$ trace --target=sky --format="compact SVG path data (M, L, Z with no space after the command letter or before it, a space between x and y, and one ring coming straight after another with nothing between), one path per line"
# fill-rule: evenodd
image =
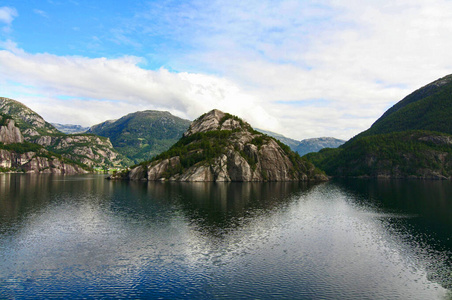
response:
M25 0L1 0L0 5L0 96L19 100L50 122L89 126L141 110L166 110L179 117L192 120L214 108L239 116L255 127L276 132L297 140L328 136L346 140L367 129L390 107L415 90L452 72L452 0L318 0L235 0L139 1L99 0L95 1Z

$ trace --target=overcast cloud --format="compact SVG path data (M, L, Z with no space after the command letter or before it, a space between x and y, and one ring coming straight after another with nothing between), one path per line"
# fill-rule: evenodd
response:
M15 23L20 19L21 11L13 6L0 8L0 26L4 26L0 48L0 96L10 97L23 102L51 122L91 125L135 111L147 109L167 110L180 117L192 119L213 108L218 108L244 118L254 126L277 132L296 139L325 136L347 139L366 129L388 108L416 89L436 79L452 72L452 56L447 53L452 47L452 2L443 0L415 1L195 1L181 3L169 1L144 2L141 9L122 16L114 27L92 36L85 49L103 50L116 45L126 46L130 51L118 51L111 55L99 56L77 52L62 54L30 52L15 35ZM33 6L34 15L38 11L48 20L52 19L52 13Z

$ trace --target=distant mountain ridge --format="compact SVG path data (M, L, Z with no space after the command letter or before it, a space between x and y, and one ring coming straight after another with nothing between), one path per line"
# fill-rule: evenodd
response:
M308 154L306 158L327 172L328 175L348 177L418 178L431 179L452 179L452 75L448 75L433 82L415 91L403 99L386 112L367 130L359 134L337 149L325 149L317 153Z
M324 148L336 148L345 143L345 140L338 139L331 137L322 137L316 138L306 139L299 141L289 138L277 133L256 128L256 130L263 133L273 137L277 139L283 143L289 146L292 150L296 152L301 156L311 152L317 152Z
M321 138L317 138L305 139L300 142L296 149L300 156L304 156L305 154L313 152L317 152L325 148L336 148L342 145L347 141L339 139L338 139L331 137L319 137Z
M84 133L89 130L90 127L84 127L80 125L67 124L51 123L52 127L53 126L60 131L67 134L71 134Z
M150 159L171 147L175 143L182 137L182 135L189 126L191 122L187 120L174 116L170 112L147 110L128 114L116 120L109 120L91 127L87 132L96 134L110 139L115 149L135 163Z

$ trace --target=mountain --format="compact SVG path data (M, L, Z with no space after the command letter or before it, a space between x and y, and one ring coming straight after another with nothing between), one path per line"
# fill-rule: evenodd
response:
M345 141L331 137L325 137L306 139L299 141L289 138L277 133L256 128L256 130L272 137L289 146L293 152L297 152L301 156L311 152L316 152L324 148L336 148L345 143Z
M369 129L356 136L337 149L326 149L304 156L309 160L333 176L405 178L452 179L452 74L433 82L407 96L382 115Z
M47 150L41 145L25 141L21 131L11 116L4 114L0 114L0 172L15 171L20 171L30 173L44 173L67 174L73 174L88 173L89 168L87 166L63 157Z
M119 166L123 163L121 155L115 151L111 143L107 138L96 136L92 134L78 134L70 135L64 134L59 131L53 126L47 122L39 115L18 101L6 98L0 98L0 111L2 118L1 125L1 131L5 133L0 144L0 149L4 150L2 156L0 164L5 168L30 172L73 173L82 173L95 167L103 168ZM50 162L56 159L64 163L79 166L70 172L60 171L57 167L53 167ZM40 158L43 162L38 166L28 166L27 163L35 156ZM22 139L16 137L21 135ZM19 159L16 155L20 155Z
M429 84L417 90L406 97L396 104L382 115L370 128L357 136L358 137L395 132L411 130L423 130L440 132L452 134L452 75L448 75Z
M127 157L135 163L150 159L156 155L168 149L179 140L184 132L190 126L190 121L176 117L168 112L147 110L148 111L141 111L129 114L117 120L110 120L91 127L87 132L106 137L108 137L117 151Z
M83 133L89 130L90 127L83 127L79 125L66 124L52 123L50 124L60 131L67 134L72 134Z
M293 181L328 180L323 174L310 163L304 160L287 146L273 138L252 129L250 125L239 118L217 110L212 110L193 121L181 139L167 151L160 154L152 160L133 167L124 172L112 175L110 179L188 181Z
M288 138L281 134L256 128L256 130L267 135L272 137L276 139L290 147L292 151L296 151L296 149L300 143L301 142L290 138Z
M321 138L316 138L306 139L302 140L297 146L294 151L298 152L299 155L302 156L308 153L321 151L319 150L326 148L336 148L340 146L346 142L345 140L338 139L331 137L319 137Z

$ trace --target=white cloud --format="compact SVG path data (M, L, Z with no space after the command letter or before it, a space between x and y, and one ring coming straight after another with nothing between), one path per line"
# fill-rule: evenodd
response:
M116 59L97 58L93 59L71 56L64 57L48 54L28 54L10 42L3 45L9 49L0 51L0 65L2 69L0 80L6 92L13 90L17 91L17 83L21 86L21 98L16 100L22 101L50 121L61 122L72 120L83 125L90 125L112 118L117 118L127 113L145 109L168 110L179 116L193 119L205 112L214 108L218 108L241 116L256 124L262 123L275 122L255 100L252 96L246 94L234 83L226 79L208 75L188 73L173 73L163 68L156 71L145 70L137 66L141 59L134 57L124 57Z
M17 10L15 8L9 7L3 6L5 7L0 7L0 23L3 23L7 26L2 27L2 31L7 32L9 32L11 29L11 25L14 18L18 16Z
M18 14L16 9L15 8L7 7L0 7L0 22L2 22L8 25L10 25L14 19Z
M452 72L452 57L448 52L452 47L452 2L444 0L312 1L217 1L165 2L154 3L117 27L109 30L110 36L103 38L140 49L147 49L147 36L156 37L165 53L147 53L142 57L164 55L169 64L157 70L147 70L138 66L143 65L143 58L127 56L114 59L26 53L10 41L0 45L6 50L0 51L0 78L4 91L12 95L17 92L27 104L51 121L72 122L88 125L138 110L149 109L168 110L179 116L192 119L213 108L218 108L243 117L255 126L277 132L296 139L324 136L331 136L347 139L366 129L387 109L412 91L436 79Z
M248 93L255 95L281 122L280 132L296 138L326 135L348 138L366 129L388 108L414 90L452 71L452 57L447 53L452 46L452 21L452 2L441 0L426 1L422 0L412 1L398 0L392 1L321 1L322 5L306 2L279 1L273 8L268 1L260 1L256 9L247 9L244 15L232 14L234 1L217 7L217 13L207 17L206 23L196 24L200 29L214 23L213 35L195 37L195 42L203 45L197 51L181 57L179 64L184 66L184 60L196 65L204 65L209 69L234 79ZM329 99L328 105L321 107L309 104L314 99ZM276 100L295 101L294 105L277 106L272 104ZM301 101L306 101L308 105L298 106ZM287 10L282 9L283 5L292 6ZM244 6L256 4L248 2Z

